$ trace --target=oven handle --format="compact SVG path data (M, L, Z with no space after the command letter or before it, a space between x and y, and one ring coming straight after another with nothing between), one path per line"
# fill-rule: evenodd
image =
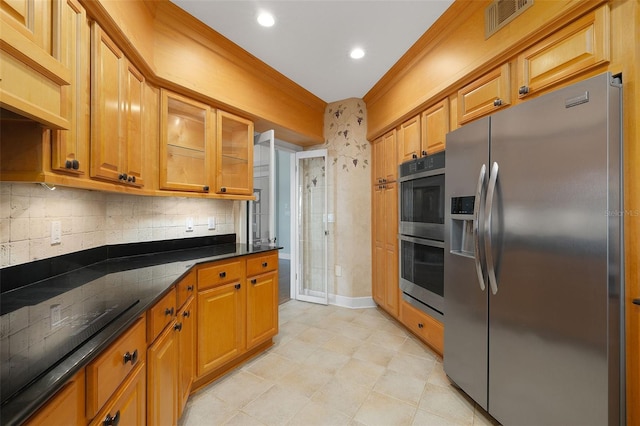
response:
M499 167L497 162L494 162L491 170L487 193L485 212L484 228L485 234L485 253L487 265L487 269L491 290L494 295L497 293L498 289L493 256L492 239L492 218L493 202L498 176Z
M406 241L427 246L440 248L444 248L444 242L433 240L408 236L400 234L398 237L400 241Z
M486 166L484 163L480 170L477 186L474 210L473 231L475 253L474 260L479 284L482 291L484 292L486 288L485 284L483 268L481 262L480 232L479 228L480 220L479 222L480 208L486 173Z

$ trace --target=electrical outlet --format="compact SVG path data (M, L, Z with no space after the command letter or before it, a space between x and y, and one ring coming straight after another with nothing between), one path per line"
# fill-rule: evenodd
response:
M194 229L194 222L192 217L188 217L186 220L186 231L188 232L192 232Z
M52 221L51 224L51 245L58 244L62 243L61 242L61 222L59 221Z
M342 267L339 265L335 265L335 274L337 277L341 277L342 275Z
M211 230L215 230L216 228L216 224L215 217L208 217L208 229Z

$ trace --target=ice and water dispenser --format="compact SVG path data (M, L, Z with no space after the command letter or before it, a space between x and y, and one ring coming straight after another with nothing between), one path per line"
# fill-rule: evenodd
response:
M465 196L463 197L451 197L451 232L450 249L450 253L468 257L474 257L475 252L473 234L474 208L475 196Z

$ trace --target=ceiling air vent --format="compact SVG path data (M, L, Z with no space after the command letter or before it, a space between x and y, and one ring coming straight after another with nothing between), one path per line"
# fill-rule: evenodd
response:
M531 6L533 5L533 0L495 0L485 9L485 39L487 39L496 32Z

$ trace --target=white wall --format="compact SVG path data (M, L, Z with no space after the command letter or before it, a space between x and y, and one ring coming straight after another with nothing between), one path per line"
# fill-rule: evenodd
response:
M53 192L38 184L0 183L0 267L10 266L105 245L236 233L239 202L224 200L208 200L196 198L149 197L108 193L59 187ZM62 229L62 243L51 245L51 221L60 221ZM210 215L216 217L216 230L207 230L207 219ZM186 232L186 220L190 216L194 221L194 231Z

